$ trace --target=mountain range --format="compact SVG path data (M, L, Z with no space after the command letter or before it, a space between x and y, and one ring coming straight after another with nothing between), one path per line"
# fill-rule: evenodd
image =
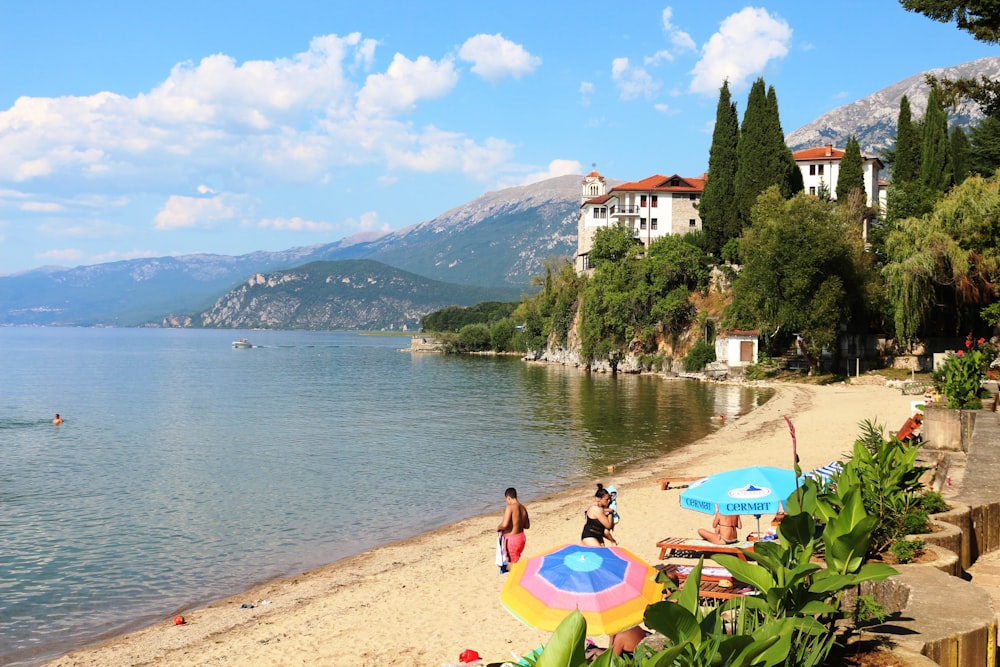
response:
M440 305L469 303L470 287L485 288L488 300L505 293L516 299L549 256L572 256L576 249L577 216L581 194L581 175L571 175L485 194L432 219L378 237L354 236L327 244L234 256L204 254L131 260L71 268L46 267L0 278L0 325L177 326L265 326L262 314L236 313L235 308L252 309L266 301L275 313L274 300L261 294L280 285L285 298L292 298L285 286L309 283L302 269L309 263L367 259L387 266L351 263L322 269L328 276L339 275L350 283L326 282L331 288L328 327L411 328L421 309L435 310ZM921 117L926 107L927 89L922 72L829 112L787 135L786 142L793 150L830 143L842 147L853 133L866 154L875 154L893 144L900 97L908 95L915 119ZM985 76L1000 80L1000 56L928 72L942 78ZM364 310L359 301L332 289L334 285L352 284L352 295L374 272L384 275L366 294L382 303L367 316L354 316L344 310ZM977 108L965 104L951 114L951 122L967 126L982 118ZM398 299L405 281L434 293L432 301ZM316 310L307 308L308 315L288 315L300 308L286 308L286 316L305 318L293 326L321 327ZM391 304L396 304L396 317L390 316ZM383 291L391 285L392 299Z

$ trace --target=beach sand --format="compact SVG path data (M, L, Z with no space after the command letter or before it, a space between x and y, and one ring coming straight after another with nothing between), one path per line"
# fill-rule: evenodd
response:
M406 665L436 667L457 662L464 649L474 649L487 661L509 660L544 644L551 634L528 628L508 614L498 597L505 579L495 566L495 529L503 510L503 489L516 483L517 471L497 471L497 512L460 522L408 540L378 548L301 575L256 586L242 594L197 609L181 610L187 623L176 627L169 617L149 627L67 655L46 664L59 666L168 665ZM655 565L658 561L657 541L666 536L694 536L697 528L710 525L712 517L679 508L678 490L661 491L656 478L706 474L749 465L792 466L791 440L784 416L789 416L795 427L802 470L807 471L850 453L862 420L878 421L887 432L897 430L909 416L912 397L886 386L843 384L822 387L782 384L773 398L750 414L727 422L717 432L679 451L638 467L620 468L599 482L618 486L621 522L615 532L620 544ZM596 487L586 486L540 499L523 499L532 515L525 556L580 539L584 513ZM753 517L744 517L744 531L755 530Z

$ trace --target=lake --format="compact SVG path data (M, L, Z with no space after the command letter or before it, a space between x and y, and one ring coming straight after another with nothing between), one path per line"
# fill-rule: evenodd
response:
M337 332L50 328L0 328L0 665L36 665L83 644L170 617L175 611L237 593L262 580L294 574L468 517L502 511L504 488L514 485L524 501L594 480L609 483L607 465L623 470L698 439L718 428L710 416L744 414L769 398L770 390L640 376L587 374L576 369L530 364L513 357L461 357L401 352L409 338ZM255 347L235 350L230 342L245 335ZM57 427L50 422L57 411L66 421Z

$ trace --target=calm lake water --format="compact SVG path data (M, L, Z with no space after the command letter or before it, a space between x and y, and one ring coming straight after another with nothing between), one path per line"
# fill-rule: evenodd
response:
M453 357L399 352L409 339L335 332L2 328L0 340L0 665L35 665L83 644L165 618L178 610L234 594L262 580L293 574L467 517L501 510L503 488L514 485L525 500L606 477L607 464L624 469L704 436L712 430L711 414L742 415L768 398L769 391L638 376L586 375L574 369L526 364L515 358ZM250 337L254 349L233 350L231 340ZM57 411L66 421L57 428L50 421Z

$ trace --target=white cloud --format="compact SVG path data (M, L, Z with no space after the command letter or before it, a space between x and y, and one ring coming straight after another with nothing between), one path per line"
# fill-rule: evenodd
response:
M719 29L702 48L701 58L694 68L690 90L697 93L716 94L726 78L734 92L747 88L749 79L759 76L770 61L783 58L787 55L793 31L786 22L769 14L766 9L747 7L723 20Z
M204 198L172 195L167 201L154 218L154 228L161 230L198 227L210 227L221 221L234 220L239 216L239 210L232 197L222 196Z
M355 33L346 36L328 35L311 40L308 50L287 58L239 63L223 53L176 65L163 82L148 92L132 97L106 92L91 95L48 98L23 97L0 113L0 183L30 183L32 189L71 201L99 192L109 196L127 192L142 192L165 196L189 188L207 173L226 175L218 184L197 186L201 195L213 194L215 190L244 191L285 182L321 182L358 165L426 171L476 172L490 168L510 155L511 147L500 140L476 141L465 135L414 125L405 116L423 102L451 93L459 79L452 56L437 61L423 55L413 59L397 54L384 72L372 72L376 43ZM188 218L163 211L158 227L169 228ZM510 75L526 71L515 62Z
M31 202L26 202L20 206L20 210L27 212L54 213L64 210L62 205L54 202L40 202L35 201Z
M654 108L657 112L665 114L671 112L671 108L667 104L663 103L654 104Z
M400 112L412 110L418 101L442 97L452 90L459 78L450 59L435 62L426 56L419 56L415 61L397 53L385 74L374 74L369 76L364 87L358 94L358 111L364 115L394 115Z
M79 263L84 254L81 250L77 249L68 248L66 249L54 249L36 254L36 258L45 263L56 263L60 264L73 263Z
M263 219L257 223L257 227L264 229L271 229L281 231L323 232L335 230L335 226L331 223L306 220L296 216L291 218L273 218Z
M363 232L377 232L381 234L389 232L391 228L387 223L381 223L377 211L369 211L362 214L359 220L349 218L344 222L351 227Z
M645 69L631 65L628 58L623 57L614 59L612 63L612 78L619 92L621 100L633 100L641 97L648 99L654 96L661 85L653 79Z
M680 52L692 51L696 49L696 44L689 34L673 25L672 20L672 7L666 7L662 12L661 18L664 32L668 35L674 47Z
M586 107L590 105L592 97L595 91L594 83L585 81L579 85L579 92L581 96L581 105Z
M480 34L470 38L459 48L458 55L462 60L473 63L472 72L489 81L494 82L506 77L518 79L535 71L541 64L541 58L532 55L519 44L506 39L500 33L493 35Z
M521 184L526 185L542 181L559 176L581 174L582 170L581 164L577 160L555 159L549 163L547 170L530 174L524 178Z

